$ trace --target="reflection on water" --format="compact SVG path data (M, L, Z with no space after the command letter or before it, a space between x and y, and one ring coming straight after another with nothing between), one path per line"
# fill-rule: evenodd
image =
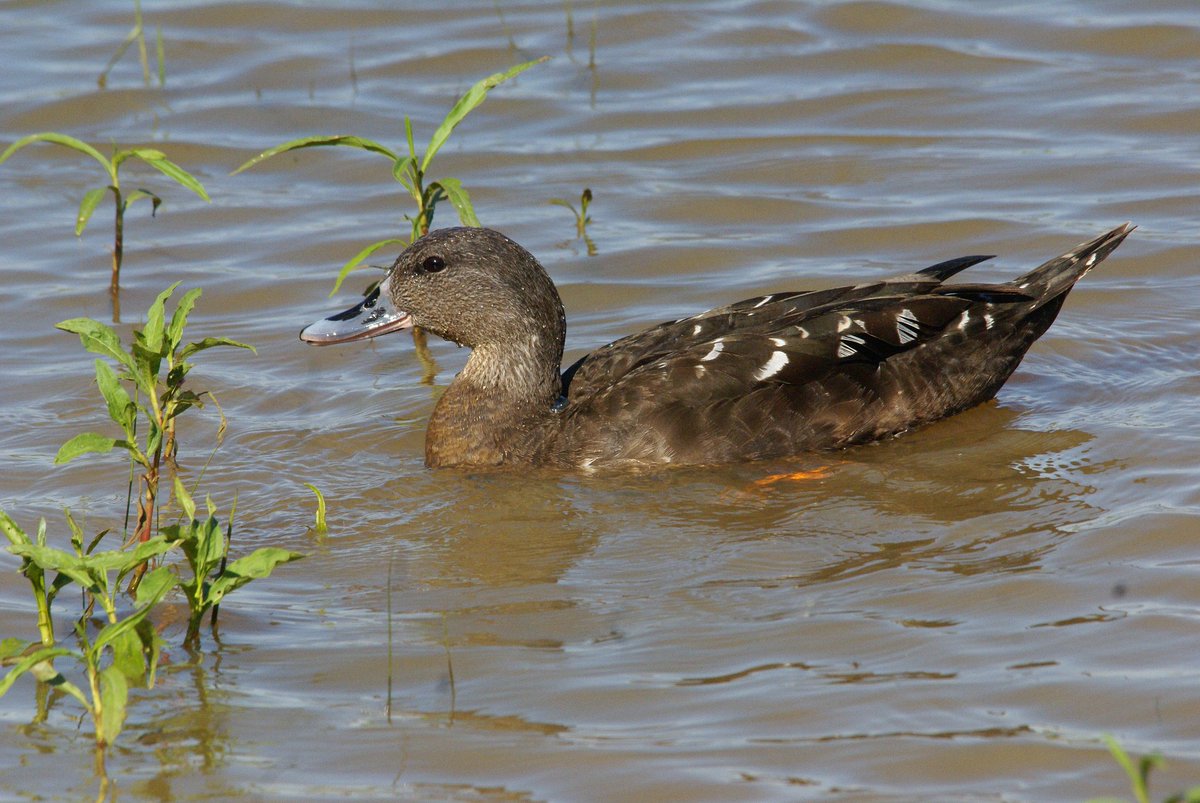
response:
M159 621L172 650L154 691L139 692L110 766L120 798L600 799L614 788L634 799L1079 799L1120 793L1125 781L1098 736L1112 731L1133 754L1161 750L1171 761L1154 779L1163 796L1200 776L1195 730L1197 442L1197 150L1195 132L1200 27L1191 8L1163 0L1121 7L1089 1L952 7L915 0L881 2L461 3L442 9L389 3L144 6L147 24L164 27L167 87L145 87L135 59L118 62L101 92L94 78L131 26L129 7L19 1L0 33L9 68L0 91L0 142L55 129L100 144L157 146L203 181L214 203L167 191L161 216L133 208L126 232L122 305L140 311L171 281L205 288L189 327L254 343L257 358L211 353L195 376L219 396L230 430L205 475L219 507L240 499L235 550L270 544L310 554L222 608L222 635L195 658L178 649L180 622ZM230 178L228 171L275 142L337 130L396 144L408 115L421 139L474 80L544 53L553 60L505 84L457 130L435 168L462 179L481 218L531 248L559 284L570 319L567 359L647 325L759 293L849 284L969 253L999 253L970 278L1002 280L1129 218L1141 226L1123 248L1082 282L995 403L877 446L763 464L629 476L427 472L421 464L424 425L437 393L464 363L464 351L432 338L433 371L407 340L314 350L295 340L300 326L351 300L326 298L337 268L367 243L397 234L405 209L382 160L345 149L319 149ZM103 426L90 360L53 322L79 316L107 318L108 238L98 217L77 241L70 218L93 183L77 156L49 147L0 164L0 236L5 244L0 363L0 506L27 526L46 515L54 539L69 505L96 531L120 522L126 469L102 455L53 468L52 455L70 434ZM0 701L0 796L75 799L94 795L89 735L76 727L74 702L20 683ZM15 559L0 553L0 636L26 634L33 622ZM217 424L200 416L184 436L183 464L197 471ZM591 188L591 249L553 198L575 199ZM316 538L309 481L329 500L329 536ZM129 184L161 185L151 168L129 163Z

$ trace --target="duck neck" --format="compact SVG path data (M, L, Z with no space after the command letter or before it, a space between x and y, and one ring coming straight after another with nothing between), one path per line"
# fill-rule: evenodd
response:
M440 397L431 415L426 438L426 464L432 467L443 466L498 465L529 460L543 430L553 415L552 409L561 391L559 368L562 351L562 338L547 338L544 333L533 333L511 342L481 344L473 350L464 368Z

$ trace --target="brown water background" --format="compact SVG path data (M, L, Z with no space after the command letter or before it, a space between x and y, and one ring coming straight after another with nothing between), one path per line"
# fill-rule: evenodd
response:
M165 623L171 651L155 690L135 693L127 729L108 761L119 799L742 800L1078 800L1128 789L1100 738L1111 732L1133 753L1161 750L1170 763L1153 778L1159 797L1200 781L1200 377L1200 7L1190 0L1028 2L699 0L687 2L154 2L142 6L166 42L167 86L146 88L131 52L99 90L95 78L133 23L131 2L0 2L0 144L49 129L97 144L157 146L206 183L211 205L132 163L126 183L158 189L166 202L153 221L143 201L128 218L122 335L171 281L204 288L190 333L236 337L259 349L201 354L194 384L215 390L230 424L204 483L224 511L239 494L235 551L271 544L310 554L234 595L222 609L223 636L194 661L180 647L181 623ZM402 233L408 205L383 158L347 149L303 150L230 178L232 168L267 147L298 136L351 132L402 148L404 114L423 143L458 95L480 77L542 54L553 58L501 88L457 130L432 172L462 178L481 218L537 253L560 286L569 315L568 358L646 325L759 293L857 282L976 252L1002 255L971 272L978 280L1003 280L1131 218L1141 228L1080 286L996 402L886 444L790 462L635 476L525 476L426 471L420 459L424 425L436 394L463 364L465 352L436 342L437 381L428 387L408 336L318 351L295 339L300 326L349 304L373 272L356 273L339 297L327 298L337 268L366 243ZM109 200L80 240L71 235L78 199L100 175L84 156L42 144L0 165L0 506L31 531L40 515L65 545L64 505L95 531L122 523L125 467L114 454L52 466L57 446L79 431L106 427L89 354L52 324L81 314L108 320ZM88 725L68 698L36 725L31 680L0 699L0 799L79 799L95 794ZM28 592L10 555L0 555L0 635L35 636ZM216 412L189 413L181 462L194 477L213 442ZM585 186L594 192L591 257L555 198L576 199ZM330 535L315 538L309 481L329 498ZM761 482L775 474L823 466L821 480Z

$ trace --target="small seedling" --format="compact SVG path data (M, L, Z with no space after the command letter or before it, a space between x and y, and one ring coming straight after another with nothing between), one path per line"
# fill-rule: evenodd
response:
M1112 756L1124 770L1129 780L1136 803L1150 803L1149 778L1151 770L1165 766L1165 759L1157 753L1145 755L1136 763L1112 736L1105 734L1104 739ZM1200 803L1200 786L1189 788L1186 792L1174 794L1165 799L1163 803ZM1101 798L1088 801L1088 803L1124 803L1122 798Z
M577 239L583 239L589 256L593 256L597 253L596 248L587 231L587 225L591 223L591 218L588 212L588 208L593 198L590 188L584 188L580 198L580 207L577 211L573 204L563 199L551 199L549 203L564 207L571 211L575 218L577 234Z
M403 185L418 206L415 215L404 215L411 225L410 238L390 238L372 244L364 248L341 268L330 295L336 293L347 275L378 250L390 245L406 245L429 231L437 204L442 200L448 200L456 209L463 225L480 226L467 192L458 178L446 177L425 184L433 159L458 124L485 100L490 90L527 69L548 59L543 57L489 76L476 83L456 102L432 136L422 155L418 154L415 147L411 121L405 116L407 155L401 156L375 141L351 135L312 136L290 141L274 147L249 160L232 172L236 174L279 154L304 148L328 146L348 146L383 155L392 162L391 172L394 179Z
M154 526L160 473L164 459L173 463L177 453L176 428L177 417L191 407L202 407L205 392L197 393L184 386L187 375L194 366L187 360L199 352L219 345L254 350L252 346L224 337L210 337L183 345L183 335L188 317L202 291L196 287L181 297L168 324L165 317L165 302L179 285L178 281L157 296L149 309L144 327L134 331L134 341L126 352L115 330L93 319L75 318L56 324L59 329L78 334L85 349L116 361L120 375L105 360L95 360L96 383L105 401L109 417L120 427L123 437L115 438L94 432L80 433L66 442L56 454L55 463L62 464L88 452L106 453L115 448L124 449L141 472L134 540L148 541ZM136 394L132 398L123 383L131 384ZM139 442L139 428L145 436Z
M182 186L190 190L206 201L211 201L202 184L189 173L167 158L162 151L150 148L133 148L115 151L111 158L106 158L92 146L73 137L53 132L43 132L21 138L0 153L0 164L20 149L35 142L47 142L64 146L92 157L103 166L109 184L86 191L82 198L76 218L75 235L81 236L93 213L107 192L112 191L115 207L114 236L110 290L113 298L113 320L119 320L119 278L123 255L125 213L129 205L143 198L151 200L153 214L162 203L162 199L150 189L138 188L128 193L121 187L119 174L121 165L130 158L138 159L153 167Z
M215 628L216 608L224 596L251 581L269 576L277 565L300 559L305 555L275 547L262 547L248 555L227 563L228 548L233 525L223 534L210 497L206 499L207 515L203 521L197 518L194 501L177 476L175 482L175 498L184 510L184 523L161 528L165 537L180 544L192 576L179 581L190 609L188 626L184 642L185 647L195 648L199 647L199 632L204 614L212 609Z
M101 90L106 87L108 74L132 44L137 43L139 57L145 85L149 87L151 82L146 42L142 17L140 0L134 0L134 25L96 80ZM156 30L157 79L160 87L165 86L165 57L161 25Z
M304 484L313 492L316 497L317 505L315 516L315 521L314 532L318 535L323 535L327 533L326 514L326 503L322 493L314 484L308 483Z

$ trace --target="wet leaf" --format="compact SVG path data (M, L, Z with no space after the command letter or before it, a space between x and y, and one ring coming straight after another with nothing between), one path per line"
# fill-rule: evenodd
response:
M354 270L368 257L377 251L389 245L400 245L407 246L410 241L397 238L389 238L371 244L363 249L344 265L339 272L333 288L330 292L331 297L336 294L346 277Z
M222 346L227 346L245 349L257 354L256 349L251 345L238 341L223 337L209 337L196 342L190 343L182 349L176 360L181 362L196 353L213 347Z
M100 690L100 717L95 723L98 742L104 745L112 744L122 729L127 714L128 686L124 675L116 666L110 666L100 672L99 682Z
M89 190L85 193L81 201L77 216L75 228L75 235L80 236L85 228L96 208L108 190L108 187L101 187Z
M163 342L165 311L165 302L181 283L177 281L159 294L148 308L147 321L142 330L143 344L150 353L163 354L162 346Z
M167 592L173 587L174 583L166 583L158 582L153 593L145 595L139 594L139 602L145 602L136 611L125 618L104 627L97 636L91 647L98 654L101 649L137 626L150 612Z
M95 362L96 379L98 387L105 400L110 418L122 428L128 440L132 441L134 437L133 427L136 415L136 408L124 387L120 382L116 374L105 361L98 359Z
M458 212L460 220L463 225L477 227L482 226L474 211L469 196L461 181L455 178L444 178L430 185L431 189L438 187L443 191L446 197Z
M154 159L139 152L137 156L182 186L190 190L206 201L212 201L202 184L193 176L178 165L168 159L160 152L154 152L159 155Z
M326 505L324 497L320 490L314 484L308 483L304 484L315 494L317 501L317 507L315 517L315 528L318 534L322 534L327 531L326 520Z
M113 656L112 666L117 668L129 682L141 684L146 671L145 660L143 655L141 639L135 630L128 630L112 640L111 644Z
M209 593L209 599L215 605L227 594L253 580L269 576L276 566L304 558L303 554L274 547L264 547L227 565L224 572L212 582Z
M0 509L0 532L14 545L31 543L30 539L20 526L4 511Z
M0 662L5 662L19 655L38 642L29 642L19 638L10 637L0 640Z
M75 436L61 446L54 460L54 464L63 464L83 454L90 453L107 453L117 444L117 440L97 433L87 432Z
M75 318L56 323L56 328L64 331L76 333L80 338L82 344L87 351L113 359L133 373L133 360L122 348L118 335L109 326L89 318Z
M201 288L194 288L185 293L177 305L167 330L168 351L172 353L177 349L182 339L182 334L186 325L187 319L194 306L197 299L201 296L202 292Z
M388 157L394 161L399 157L384 146L371 140L351 135L340 135L324 136L318 135L293 140L271 148L246 162L233 171L230 175L235 175L263 161L281 153L304 148L328 146L348 146L382 154Z
M455 127L475 108L485 100L489 91L505 81L531 67L548 60L548 55L538 59L514 66L505 71L496 73L481 80L474 85L457 101L433 135L421 162L420 168L422 173L426 172L434 156L446 141Z
M195 519L195 505L191 496L177 474L174 478L174 491L176 500L181 506L184 512L187 521L191 521Z
M61 145L75 150L92 157L103 166L112 183L117 184L115 168L110 161L98 152L94 147L76 138L54 132L44 132L26 136L13 143L0 154L0 164L5 161L18 150L32 143L42 141Z
M152 218L157 209L162 203L162 199L156 194L150 191L140 188L125 196L124 204L126 208L134 202L142 198L149 198L152 202Z
M139 583L135 602L139 607L153 604L158 601L178 583L178 578L169 566L160 566L146 574Z

